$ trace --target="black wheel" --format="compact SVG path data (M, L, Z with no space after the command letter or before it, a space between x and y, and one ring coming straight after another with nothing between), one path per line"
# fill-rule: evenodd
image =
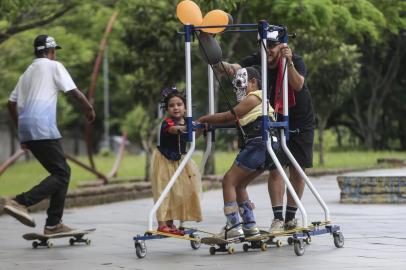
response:
M210 247L209 251L210 255L215 255L216 251L216 249L213 245L212 247Z
M192 234L191 233L190 237L196 239L196 241L192 240L190 242L192 249L196 250L200 248L201 245L200 238L198 235Z
M136 242L135 244L136 254L138 258L143 258L145 257L147 253L147 249L144 241L140 241L142 242Z
M288 237L287 241L289 245L292 245L294 241L294 238L292 237Z
M340 232L335 232L334 234L333 232L334 245L338 248L342 248L344 245L344 237L342 233Z
M305 250L304 246L303 241L302 239L298 239L294 241L294 251L297 256L302 256L304 254Z
M32 244L32 246L35 250L39 245L40 244L36 241L35 240Z
M69 239L69 243L72 247L75 243L75 239L74 238L71 238Z
M243 243L243 248L244 252L248 252L249 248L249 246L246 242L244 245Z

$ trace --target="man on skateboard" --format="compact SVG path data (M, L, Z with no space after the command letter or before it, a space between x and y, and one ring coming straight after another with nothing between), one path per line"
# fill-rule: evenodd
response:
M40 183L28 191L18 195L13 199L5 200L4 212L14 217L26 226L35 227L35 220L28 214L27 207L34 205L46 198L50 197L50 203L47 213L47 218L44 230L45 235L69 232L73 230L62 223L63 210L70 177L70 168L66 161L60 140L61 136L57 127L56 120L57 97L59 90L72 95L84 108L87 121L93 122L95 118L95 111L84 95L78 90L69 73L61 63L56 61L56 50L61 48L52 37L45 35L38 35L34 41L34 52L36 57L20 78L9 99L8 108L11 116L18 127L20 144L23 149L29 149L35 157L50 174Z

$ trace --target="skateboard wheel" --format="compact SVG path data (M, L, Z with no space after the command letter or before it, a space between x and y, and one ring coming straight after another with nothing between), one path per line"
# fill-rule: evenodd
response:
M294 241L293 237L288 237L287 241L289 245L292 245Z
M53 243L49 241L47 241L46 244L48 248L51 248L53 245Z
M302 256L304 254L305 250L304 243L303 245L303 240L301 239L296 239L294 242L294 251L297 256Z
M230 248L229 246L227 250L229 254L233 254L235 251L234 247L230 246Z
M215 255L216 251L216 249L213 245L212 247L210 247L209 251L210 255Z
M135 245L136 250L136 254L138 258L143 258L145 257L147 253L147 249L145 243L145 242L141 241L143 242L136 242Z
M91 240L90 239L86 239L85 243L87 244L85 245L90 245L91 244Z
M312 241L310 237L306 238L305 237L304 242L309 245L310 245L311 241Z
M243 243L243 248L244 252L248 252L249 249L249 245L245 243L244 245Z
M338 231L339 232L335 232L333 233L334 245L338 248L342 248L344 245L344 237L342 233Z
M277 240L275 243L276 247L281 247L283 244L281 240Z
M190 233L190 237L196 239L196 241L192 240L190 242L192 249L196 250L200 248L201 244L199 235L191 234Z
M36 241L35 240L32 244L32 246L35 250L39 245L40 244Z
M69 239L69 243L72 247L75 243L75 239L74 238L71 238Z
M264 242L260 244L262 245L260 246L261 250L262 251L266 251L268 249L268 245Z

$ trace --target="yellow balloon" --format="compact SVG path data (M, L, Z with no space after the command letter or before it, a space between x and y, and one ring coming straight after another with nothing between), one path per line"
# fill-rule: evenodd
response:
M177 6L176 14L179 20L184 24L190 24L198 26L201 25L201 24L203 20L201 11L198 5L192 1L190 0L185 0L180 2Z
M221 10L212 10L204 16L201 26L223 25L227 25L229 23L229 19L228 14ZM216 34L225 30L225 27L220 27L218 28L205 28L201 30L208 33Z

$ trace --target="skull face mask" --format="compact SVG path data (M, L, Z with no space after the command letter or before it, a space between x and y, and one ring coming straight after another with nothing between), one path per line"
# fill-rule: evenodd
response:
M236 72L234 80L233 79L234 91L236 96L237 102L239 102L246 96L246 92L248 84L248 74L246 69L245 68L241 68Z

